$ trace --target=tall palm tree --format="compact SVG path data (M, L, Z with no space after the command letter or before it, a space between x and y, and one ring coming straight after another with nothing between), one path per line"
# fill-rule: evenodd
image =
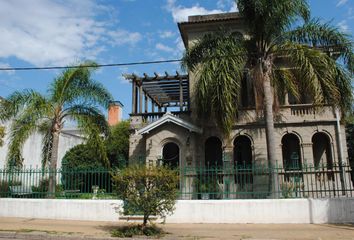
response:
M9 148L7 158L7 163L8 167L21 166L23 160L21 151L24 144L28 137L35 132L39 132L43 134L42 160L42 167L49 166L50 171L49 182L49 191L52 195L55 191L59 141L59 137L66 121L76 121L78 127L89 140L90 144L94 144L98 154L105 154L104 147L101 134L107 132L108 127L104 116L99 109L100 106L107 107L112 99L111 95L103 86L103 85L92 79L91 75L96 66L94 62L85 62L77 68L69 68L63 71L54 81L50 86L46 96L32 90L25 90L21 92L16 91L9 96L5 101L1 101L0 106L0 120L4 121L11 120L12 124L9 130L10 136ZM102 159L107 159L104 155Z
M240 16L245 25L246 36L230 32L212 33L204 35L196 44L186 51L183 60L182 66L195 73L198 80L196 87L197 106L205 116L214 116L218 125L225 133L229 134L235 121L235 117L239 107L237 103L240 99L243 79L246 73L250 75L255 94L257 109L263 109L266 133L267 151L269 164L272 168L276 163L276 158L274 128L274 116L273 109L279 99L287 92L300 99L304 92L311 96L314 104L319 105L326 103L330 103L340 108L345 112L351 104L352 98L351 79L354 72L354 62L353 45L350 37L330 25L319 20L310 18L310 10L307 0L238 0L237 4ZM272 179L273 191L278 189L277 176L273 174Z

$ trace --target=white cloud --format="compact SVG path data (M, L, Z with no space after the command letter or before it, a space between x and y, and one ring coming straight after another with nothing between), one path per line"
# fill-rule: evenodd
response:
M13 70L2 70L4 71L0 71L0 74L5 74L12 75L16 72ZM11 68L11 67L8 63L0 62L0 68Z
M216 4L217 9L208 10L198 4L195 5L191 7L185 7L180 5L176 5L176 0L167 0L167 4L165 8L168 11L172 13L172 16L175 22L183 22L188 21L188 16L214 14L226 12L233 12L238 11L236 2L233 0L218 0Z
M111 38L110 44L117 45L129 44L133 45L140 41L142 38L141 34L137 32L130 32L126 30L120 29L119 30L113 31L109 31L108 34Z
M339 30L342 30L344 32L349 32L349 27L346 20L344 20L340 22L336 25L341 29Z
M338 7L343 5L347 3L349 1L347 0L339 0L336 6Z
M238 12L238 8L236 2L232 2L234 3L232 4L230 9L229 12Z
M155 45L156 49L166 52L173 52L176 51L172 48L165 45L161 43L158 43Z
M109 31L110 21L101 19L107 19L112 14L111 7L100 5L96 2L92 0L38 0L34 1L22 0L15 1L0 1L0 30L1 34L0 41L0 58L16 57L17 58L37 66L52 65L66 65L85 58L95 59L101 52L106 50L103 46L104 41L114 43L117 45L139 41L139 33L131 33L123 30ZM127 40L113 38L118 34L123 31L126 35ZM101 20L97 20L98 15Z
M166 38L170 38L176 35L175 34L175 33L171 31L160 31L159 34L160 38L164 39Z
M218 9L222 9L226 11L227 9L230 12L234 12L238 11L237 5L235 1L236 0L218 0L216 5Z
M203 7L199 6L198 4L188 8L179 5L177 6L175 2L177 1L175 0L167 0L167 4L166 9L172 13L172 16L175 22L181 22L188 21L188 16L199 15L214 14L223 12L222 10L216 9L212 10L208 10Z

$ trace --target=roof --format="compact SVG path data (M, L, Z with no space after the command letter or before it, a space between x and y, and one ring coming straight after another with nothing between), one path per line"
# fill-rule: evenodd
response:
M172 123L182 127L190 131L191 132L202 133L202 129L178 117L174 115L169 112L167 112L163 117L154 122L153 122L150 124L137 131L136 134L142 134L140 135L147 134L154 129L166 123Z
M124 106L120 101L116 100L117 101L110 101L109 104L110 105L124 107Z
M233 28L241 23L242 23L242 18L238 12L233 12L229 13L223 13L215 14L201 15L189 16L187 22L182 22L178 23L178 27L183 41L186 48L188 47L188 32L190 31L194 32L199 28L203 29L202 32L206 32L211 31L220 30L221 27L226 29Z

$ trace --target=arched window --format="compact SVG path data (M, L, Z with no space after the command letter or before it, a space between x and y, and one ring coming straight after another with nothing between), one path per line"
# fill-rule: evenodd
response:
M312 140L313 155L315 168L316 167L317 169L320 165L324 165L328 168L332 168L333 166L333 162L331 146L330 140L327 134L319 132L313 135Z
M222 154L222 143L220 139L216 137L211 137L207 139L205 143L205 166L210 167L216 167L216 166L220 167L223 165Z
M163 158L163 164L172 168L178 168L179 166L180 150L177 144L173 143L174 142L170 142L164 145L162 154Z
M301 160L300 142L298 137L294 134L289 133L285 135L284 135L282 139L282 149L283 161L284 169L287 170L299 170L301 169L301 165L302 159Z
M246 168L251 168L252 166L252 147L251 140L246 136L239 136L235 138L234 143L234 162L235 166Z
M234 152L233 157L234 155L235 177L235 183L239 184L239 187L242 192L248 192L252 190L252 186L248 185L253 183L252 162L252 144L250 139L246 136L239 136L235 138L234 143Z

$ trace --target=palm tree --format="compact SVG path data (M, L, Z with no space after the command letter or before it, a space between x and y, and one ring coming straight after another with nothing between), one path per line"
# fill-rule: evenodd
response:
M341 108L343 113L350 107L352 99L351 78L354 72L354 62L353 45L349 36L327 23L323 23L317 19L310 19L310 10L307 0L237 0L239 13L245 25L246 35L229 32L219 32L207 34L200 38L196 44L186 51L181 66L195 73L198 80L196 84L196 97L199 110L206 116L213 116L216 120L219 127L228 135L235 121L235 117L239 108L237 103L240 99L243 79L247 73L254 89L257 109L263 109L265 125L268 161L270 166L274 168L276 161L273 107L275 110L279 99L287 92L300 100L304 93L311 96L314 104L318 105L329 103ZM272 187L275 192L278 187L277 176L273 173L272 180Z
M21 92L17 91L13 93L4 101L0 102L0 120L4 121L11 120L12 124L9 130L10 136L9 148L7 158L7 163L8 167L21 166L23 158L21 152L23 146L28 137L35 132L39 132L43 134L42 160L42 167L49 166L50 173L49 180L49 194L55 193L57 163L58 155L59 137L66 121L76 121L78 127L87 137L90 143L94 144L98 154L105 154L103 142L101 134L107 132L108 127L104 116L99 109L99 106L107 107L112 98L109 92L99 83L91 78L92 73L96 66L94 62L86 62L75 68L69 68L63 71L54 81L49 87L47 96L32 90L25 90ZM108 161L106 156L99 159L104 159Z

